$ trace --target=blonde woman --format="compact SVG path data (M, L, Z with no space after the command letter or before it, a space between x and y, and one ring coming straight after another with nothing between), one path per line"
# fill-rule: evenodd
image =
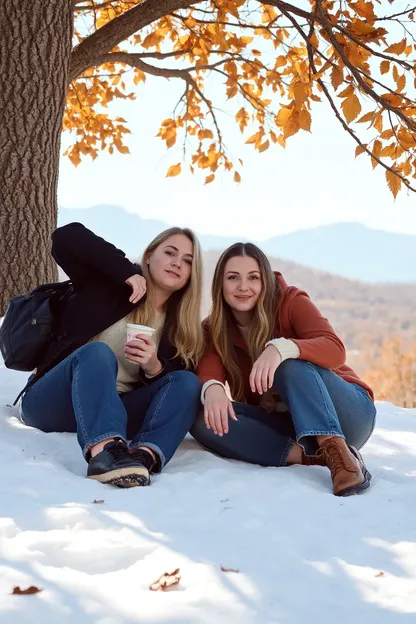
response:
M59 310L55 310L57 320L56 337L28 384L21 405L21 416L24 423L47 432L77 432L78 440L88 464L87 477L122 487L149 485L151 472L160 472L173 455L195 418L199 407L200 383L194 372L203 348L200 314L202 272L200 246L193 232L187 229L172 228L158 235L145 250L140 266L129 261L121 251L80 224L72 223L56 230L52 236L52 256L73 282L73 292ZM156 330L152 337L140 333L126 345L126 323L132 323L152 326Z
M284 466L288 464L326 465L331 471L334 495L342 496L358 493L369 487L371 477L358 451L368 439L374 427L376 413L371 389L345 364L345 348L329 323L321 314L305 292L287 285L281 274L274 274L264 253L253 244L236 243L224 252L218 262L212 284L213 301L211 314L205 323L206 335L206 350L199 367L204 410L191 430L192 435L203 445L223 456L268 466ZM224 385L228 382L234 402L229 399Z

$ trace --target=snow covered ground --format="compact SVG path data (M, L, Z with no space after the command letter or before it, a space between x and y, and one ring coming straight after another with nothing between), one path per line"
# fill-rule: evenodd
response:
M378 404L378 425L363 454L373 475L373 487L362 496L340 499L331 495L329 472L320 467L261 468L218 458L201 449L192 439L186 439L164 473L149 488L120 490L84 479L86 467L73 434L45 434L22 425L16 418L16 409L9 407L26 377L6 370L0 367L0 623L112 623L303 624L414 624L416 620L416 410L403 410L386 403ZM183 577L176 592L149 592L149 583L178 567ZM29 596L10 595L15 586L25 589L33 584L43 591Z

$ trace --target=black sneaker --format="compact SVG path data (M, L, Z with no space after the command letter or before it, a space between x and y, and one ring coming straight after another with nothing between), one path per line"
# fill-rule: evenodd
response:
M103 450L95 456L89 460L87 477L101 482L111 484L123 488L148 485L150 481L150 471L144 463L129 453L126 443L122 440L108 442L105 446Z
M157 463L157 461L150 452L145 449L141 448L129 448L130 455L136 463L140 463L142 465L148 470L149 474L153 471Z

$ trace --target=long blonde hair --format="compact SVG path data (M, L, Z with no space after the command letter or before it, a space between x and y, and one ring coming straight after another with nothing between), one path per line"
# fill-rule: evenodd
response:
M233 399L240 402L244 401L244 387L243 378L238 364L231 333L229 329L230 325L236 323L230 307L225 301L223 294L223 283L225 266L229 259L240 256L249 256L257 261L261 275L262 289L257 303L254 309L253 318L245 338L252 364L257 359L263 350L266 343L272 337L280 295L275 276L266 255L254 244L238 242L226 249L218 260L214 274L212 285L212 306L209 318L209 324L213 346L220 357L227 372L227 378Z
M181 234L187 237L193 244L193 256L190 279L184 287L170 296L166 304L166 317L165 324L168 328L170 339L176 348L176 355L183 359L187 368L196 367L203 353L204 343L200 319L201 313L202 281L202 256L199 242L193 231L187 228L172 227L162 232L153 239L143 253L141 264L142 273L146 280L148 296L152 291L152 282L147 261L150 255L171 236ZM131 315L134 323L138 324L149 325L154 314L154 310L150 302L151 297L147 296Z

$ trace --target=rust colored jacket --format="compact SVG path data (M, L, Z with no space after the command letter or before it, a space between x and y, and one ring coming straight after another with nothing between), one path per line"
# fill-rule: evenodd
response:
M273 338L283 337L292 340L298 345L300 352L299 359L306 360L321 367L331 370L348 382L358 384L367 390L372 400L375 398L370 387L362 381L354 371L345 364L346 358L345 347L326 318L323 317L318 309L312 302L306 292L294 287L289 287L280 273L276 273L276 278L282 294L281 299L281 329L280 331L277 311ZM223 383L227 382L227 372L219 356L214 350L210 337L209 322L205 319L204 324L206 339L206 349L199 366L198 375L202 383L214 379ZM252 404L259 404L260 396L251 392L249 384L249 377L252 365L245 341L236 324L231 322L229 329L233 342L244 381L244 393L246 402Z

